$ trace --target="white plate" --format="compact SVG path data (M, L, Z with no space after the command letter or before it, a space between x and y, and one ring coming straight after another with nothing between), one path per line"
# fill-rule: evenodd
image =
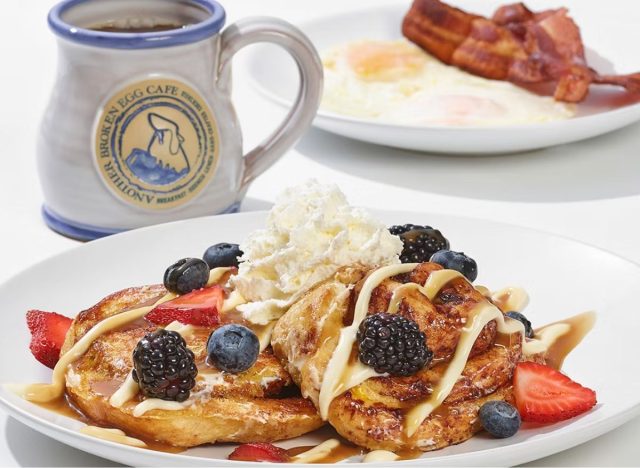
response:
M582 140L615 130L640 120L640 96L634 98L608 86L592 86L589 98L580 104L577 116L568 120L529 125L482 127L418 126L394 125L320 110L314 122L316 127L344 136L372 143L428 152L478 154L514 152L530 150ZM319 51L357 39L396 39L402 37L400 30L401 21L408 8L408 4L399 2L392 5L319 18L298 25L310 38ZM287 54L272 46L260 46L250 53L247 64L252 83L267 98L284 107L289 108L298 87L295 65ZM456 6L470 11L490 15L499 5L498 1L450 0ZM589 64L602 73L613 72L612 64L588 48ZM621 47L617 51L623 57L608 57L619 66L629 61L632 49ZM587 21L586 5L598 5L591 2L581 2L582 14L579 23ZM603 14L602 9L591 11L589 18L600 18ZM640 70L640 60L636 60L635 66Z
M640 370L636 357L640 314L634 313L640 281L640 267L606 252L574 241L523 228L486 221L438 215L380 212L378 217L389 224L412 222L437 226L448 236L454 249L464 250L476 258L480 269L479 283L495 288L511 284L526 286L532 298L526 314L537 326L588 310L597 310L600 320L591 334L567 359L565 371L577 381L597 390L599 405L588 414L564 423L535 428L524 428L512 439L494 440L481 434L462 444L424 455L419 464L459 466L482 465L506 466L522 463L562 451L613 429L637 414L640 407ZM105 295L125 287L159 282L166 266L181 257L198 256L211 244L224 241L241 241L251 231L264 225L265 213L248 213L197 219L162 225L121 234L87 244L37 264L0 286L0 308L3 320L3 349L12 355L0 360L0 382L49 381L50 371L37 363L28 351L29 338L24 319L25 311L31 308L56 311L72 315L92 305ZM211 466L213 458L217 466L242 466L237 462L224 461L233 448L230 444L196 448L177 455L123 446L79 434L79 422L42 409L3 390L0 394L0 404L14 417L35 429L71 446L111 460L133 465L174 465ZM287 447L318 443L328 437L325 431L278 444ZM397 462L398 466L408 466L419 462Z

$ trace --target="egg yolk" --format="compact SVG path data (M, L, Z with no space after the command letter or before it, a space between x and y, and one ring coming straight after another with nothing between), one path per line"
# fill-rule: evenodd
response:
M422 69L426 62L424 55L418 50L407 44L400 43L362 42L350 46L347 52L347 61L350 67L359 78L368 81L393 81L399 78L404 78L417 75Z

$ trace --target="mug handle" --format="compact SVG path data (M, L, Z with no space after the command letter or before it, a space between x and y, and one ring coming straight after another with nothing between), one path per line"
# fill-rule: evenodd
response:
M300 83L297 96L293 105L284 120L274 132L255 148L248 152L243 159L244 170L242 176L240 191L244 191L252 181L280 158L298 139L310 125L318 109L322 92L323 70L320 58L311 41L297 28L285 21L276 18L264 17L253 17L240 20L226 28L221 37L220 57L218 72L218 82L230 84L230 63L234 54L247 45L259 42L267 42L281 46L295 59L300 75Z

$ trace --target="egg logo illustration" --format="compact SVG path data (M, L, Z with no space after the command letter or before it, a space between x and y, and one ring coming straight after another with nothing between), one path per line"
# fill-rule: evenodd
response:
M156 210L168 209L183 205L196 197L212 178L217 167L219 146L217 125L212 112L206 102L192 87L174 79L153 79L132 84L112 94L102 108L95 126L94 162L103 181L111 192L120 200L138 207Z
M150 126L153 131L146 149L134 148L125 161L132 173L141 180L150 183L164 185L174 182L186 176L189 172L190 165L183 144L185 139L180 133L178 124L156 113L150 113L146 116Z

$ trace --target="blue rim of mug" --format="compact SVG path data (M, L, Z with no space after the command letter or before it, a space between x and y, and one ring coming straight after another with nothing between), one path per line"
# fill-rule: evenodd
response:
M196 42L212 36L220 31L224 25L226 16L224 8L214 0L189 0L189 2L205 8L210 15L207 19L185 28L154 32L136 33L128 33L97 31L79 27L66 22L61 18L64 13L78 5L92 1L108 1L106 0L64 0L53 7L50 11L48 17L48 23L53 32L59 36L77 43L104 48L129 49L144 49L174 46Z
M53 211L48 206L43 205L41 209L41 213L46 225L55 232L67 237L82 241L89 241L127 231L127 229L104 228L85 224L69 220L64 217L59 215ZM236 201L215 215L220 215L224 214L235 213L239 211L241 203L240 201Z

